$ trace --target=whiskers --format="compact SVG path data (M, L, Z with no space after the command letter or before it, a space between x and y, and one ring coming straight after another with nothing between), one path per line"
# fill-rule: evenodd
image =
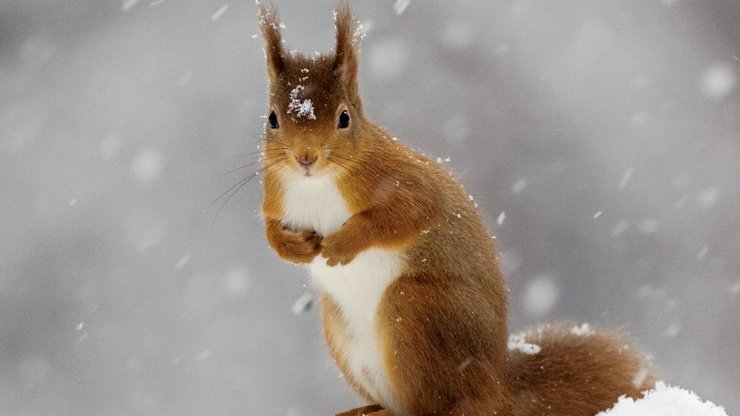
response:
M286 156L283 154L278 154L274 155L266 156L261 156L258 160L247 163L236 167L219 176L219 178L223 178L244 169L253 168L262 164L268 163L275 160L280 158L284 158Z
M217 177L220 179L231 178L238 175L239 179L206 205L202 212L207 215L211 210L215 210L211 223L211 229L226 206L241 190L261 176L267 171L275 171L291 163L293 156L290 144L277 138L271 138L269 142L264 142L255 150L240 154L235 158L252 160L231 168ZM358 178L352 178L352 172L357 170L358 165L362 163L356 156L352 156L353 149L344 145L325 146L324 150L326 157L328 171L336 177L346 177L355 182ZM376 173L376 166L363 166L363 169Z
M347 173L351 171L352 165L355 165L358 161L353 158L349 156L344 155L336 150L352 150L345 146L328 146L324 149L327 155L327 160L330 162L329 165L332 171L335 175L338 173L335 167L340 169L343 173Z
M211 229L225 207L234 196L248 184L264 174L267 171L271 169L280 169L284 164L288 162L287 155L287 146L281 143L271 143L270 149L261 149L240 155L239 157L257 157L257 159L235 167L220 175L219 178L224 178L229 176L246 170L251 172L237 181L237 182L221 193L207 205L201 212L205 214L209 212L213 207L218 206L214 216L211 222Z
M356 178L350 173L356 170L361 166L362 170L379 177L387 175L386 171L376 164L364 161L359 157L349 156L336 152L331 152L330 156L327 159L331 162L330 165L340 169L332 169L332 172L336 175L341 172L345 178L357 182ZM334 147L336 148L327 148L330 149L349 149L347 148Z

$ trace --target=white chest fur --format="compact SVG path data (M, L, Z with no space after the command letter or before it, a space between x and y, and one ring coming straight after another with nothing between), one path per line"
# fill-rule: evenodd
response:
M398 409L399 403L390 388L377 337L377 308L386 289L401 273L403 266L402 254L396 250L372 248L361 253L350 263L344 266L327 266L324 258L318 255L308 267L315 283L331 296L342 312L347 324L347 333L343 336L349 341L342 348L354 377L370 395L387 408ZM296 229L312 229L325 236L339 229L351 215L332 175L306 178L296 175L283 181L284 191L284 222Z
M343 223L350 217L350 213L336 183L334 176L330 174L325 174L320 176L306 177L299 174L290 175L286 174L282 181L284 193L284 202L283 209L284 213L283 222L295 229L312 229L323 236L328 235L340 228Z

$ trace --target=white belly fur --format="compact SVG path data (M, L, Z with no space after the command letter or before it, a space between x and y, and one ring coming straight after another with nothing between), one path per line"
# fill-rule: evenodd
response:
M324 258L318 255L308 267L313 280L321 289L328 293L341 310L347 324L346 338L350 341L343 348L348 365L355 380L384 407L399 410L398 398L393 395L382 360L377 334L377 307L387 287L400 276L403 266L402 254L397 250L372 248L361 253L348 265L328 267ZM308 178L297 175L285 175L283 182L285 194L283 210L285 214L283 220L294 229L312 229L325 236L337 230L351 216L331 174Z

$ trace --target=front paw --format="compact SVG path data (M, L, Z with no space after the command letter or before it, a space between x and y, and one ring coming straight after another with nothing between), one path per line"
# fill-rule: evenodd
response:
M361 250L357 246L353 240L344 238L339 233L335 233L324 238L321 244L322 248L321 255L328 260L326 260L327 266L345 265L351 262Z
M275 248L280 257L288 261L301 264L310 263L321 250L321 237L312 231L299 231L295 232L287 229L282 229Z

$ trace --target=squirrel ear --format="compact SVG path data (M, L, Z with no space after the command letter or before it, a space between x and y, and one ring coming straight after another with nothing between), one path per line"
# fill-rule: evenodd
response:
M358 84L359 56L359 43L362 36L361 27L353 15L351 8L348 1L342 0L335 11L336 31L336 54L334 64L334 69L339 75L341 80L345 87L351 102L356 109L360 109L360 101Z
M261 3L257 0L257 14L261 31L265 41L264 48L268 72L271 78L275 79L285 70L286 65L279 20L277 11L275 6L271 6L269 10Z

